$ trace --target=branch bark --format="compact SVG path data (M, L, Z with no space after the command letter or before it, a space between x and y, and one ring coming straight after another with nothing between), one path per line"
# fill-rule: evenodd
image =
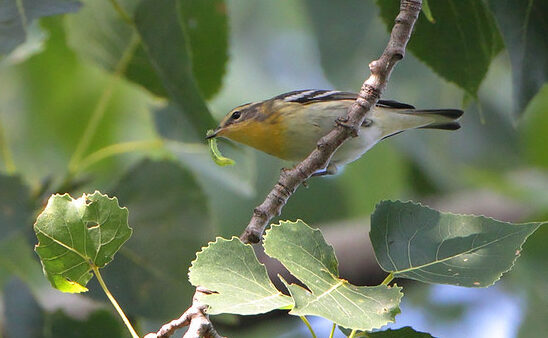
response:
M277 183L267 196L264 202L254 209L252 218L240 238L245 243L259 243L265 228L273 217L280 215L282 208L299 186L309 178L313 173L326 167L335 151L341 146L344 141L351 137L356 137L368 111L375 105L385 88L392 70L396 63L404 57L406 46L410 38L413 27L421 10L422 0L401 0L400 11L395 21L388 44L380 58L369 64L371 74L362 86L356 101L349 109L347 116L338 120L333 130L318 141L316 149L304 160L292 169L283 170Z
M212 292L202 287L197 287L193 300L192 306L188 309L178 318L162 326L157 333L149 333L143 338L169 338L178 329L188 326L187 332L184 334L183 338L224 338L214 328L206 312L207 306L204 304L200 303L197 296L200 293L209 294Z
M298 187L310 177L313 173L326 167L335 151L350 137L356 137L368 111L376 104L384 89L395 64L404 57L406 46L410 38L413 27L421 10L422 0L401 0L400 11L395 21L388 44L380 58L368 64L372 75L363 83L356 102L349 109L347 116L338 120L333 130L318 141L316 149L304 160L292 169L283 170L278 181L263 203L254 209L252 218L240 238L245 243L259 243L267 223L274 217L280 214L283 207ZM178 327L190 326L184 337L203 337L222 338L213 327L205 311L207 306L200 304L195 295L193 304L181 317L166 324L156 333L150 333L144 338L161 337L170 337ZM196 293L210 291L197 286Z

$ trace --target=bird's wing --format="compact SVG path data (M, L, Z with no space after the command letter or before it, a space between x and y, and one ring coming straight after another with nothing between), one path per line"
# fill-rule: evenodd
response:
M285 93L275 97L274 99L279 99L288 102L295 102L304 104L322 101L351 100L356 100L358 95L355 93L332 90L323 90L308 89L304 90L301 90ZM392 100L379 100L377 103L377 107L397 109L415 109L415 107L411 105Z

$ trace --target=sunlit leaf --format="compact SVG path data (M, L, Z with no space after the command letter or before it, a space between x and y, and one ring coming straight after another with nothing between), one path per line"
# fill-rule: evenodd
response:
M503 42L493 16L486 6L482 1L470 0L428 0L432 15L436 20L433 24L423 15L419 16L413 35L408 45L408 49L418 58L434 70L439 75L449 81L453 82L473 96L477 95L478 89L488 70L490 64L493 59L503 48ZM392 29L400 4L400 0L377 0L381 16L388 29Z
M189 281L196 286L202 286L216 293L209 295L201 295L200 300L209 306L208 313L213 314L226 313L245 314L259 314L282 308L290 307L294 304L290 297L284 295L274 287L268 276L265 266L259 263L251 246L244 244L235 237L230 240L219 238L201 251L197 253L196 259L192 264L189 274Z
M308 315L321 316L341 326L352 329L367 330L378 328L394 320L395 315L400 312L399 307L400 300L403 295L400 287L381 285L373 287L359 286L352 285L347 281L338 277L338 263L332 247L326 243L319 230L311 228L300 220L296 222L281 222L277 225L273 225L266 233L264 237L264 246L266 254L278 260L297 278L306 285L307 289L295 284L286 284L296 304L289 314L301 316Z
M544 0L511 1L507 0L488 0L489 5L496 19L509 53L512 66L512 82L515 100L515 114L523 113L529 102L548 80L548 40L546 34L548 30L548 22L546 16L548 12L548 2Z
M134 231L131 239L122 248L114 261L108 265L108 284L121 286L116 291L116 298L123 308L131 314L156 319L175 317L181 309L191 302L194 288L186 282L189 265L198 250L214 233L206 196L196 181L193 174L174 161L155 161L145 160L136 164L116 183L111 192L129 211L129 220ZM90 288L90 295L99 299L105 299L99 288Z
M80 4L78 1L64 0L5 0L0 2L0 55L8 54L27 39L27 30L34 20L44 17L78 11Z
M84 287L92 277L91 266L103 267L111 261L114 255L131 235L132 231L127 222L128 210L119 206L116 198L111 198L98 192L90 195L85 194L78 199L74 199L67 194L51 196L44 211L38 216L34 229L39 242L35 248L41 260L45 274L52 286L64 292L81 292L88 290Z
M382 268L396 276L432 283L450 284L471 287L483 287L490 286L500 278L503 273L510 270L520 253L522 245L528 236L538 228L541 223L511 224L480 216L458 215L447 213L442 213L418 204L410 203L383 201L377 207L372 217L370 236L377 260Z

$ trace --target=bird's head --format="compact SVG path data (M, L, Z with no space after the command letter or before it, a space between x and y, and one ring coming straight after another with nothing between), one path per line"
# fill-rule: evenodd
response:
M232 109L223 119L213 133L206 136L206 138L221 137L227 138L237 142L242 143L281 158L283 149L282 145L283 141L282 137L284 128L280 114L273 106L276 103L271 100L245 104Z

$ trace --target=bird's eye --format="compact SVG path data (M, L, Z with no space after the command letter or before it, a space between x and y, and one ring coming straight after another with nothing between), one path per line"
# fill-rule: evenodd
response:
M236 111L232 113L231 118L231 119L236 120L240 118L241 114L241 112L240 111Z

